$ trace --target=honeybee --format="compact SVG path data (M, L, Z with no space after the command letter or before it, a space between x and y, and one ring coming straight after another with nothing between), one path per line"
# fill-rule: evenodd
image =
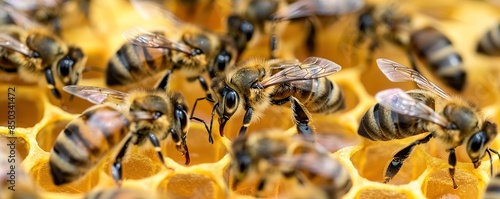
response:
M170 134L178 150L184 155L186 160L185 164L188 165L190 161L189 153L186 141L189 125L187 113L188 109L186 101L179 92L168 92L159 89L141 90L136 90L126 93L104 88L85 86L65 86L64 90L72 94L96 104L84 111L81 115L70 122L63 131L59 134L51 151L50 160L50 168L54 183L59 185L75 181L82 177L102 160L112 150L119 149L111 168L114 179L120 186L122 177L122 161L127 150L130 145L142 146L149 140L153 145L161 162L165 164L158 140L165 140Z
M84 195L83 199L150 199L155 198L157 197L152 197L152 195L148 193L135 189L127 188L108 188L104 189L97 189L90 192Z
M280 131L266 131L264 132L256 132L246 136L239 137L232 143L230 153L232 159L231 166L231 170L233 173L233 188L253 175L258 175L259 179L257 190L258 195L265 190L267 184L282 178L297 180L298 184L302 186L319 188L320 192L307 196L307 198L339 198L350 190L352 184L350 176L348 172L339 161L329 156L329 152L325 150L322 146L311 142L299 135L291 136L284 134ZM292 198L301 196L295 195L286 196Z
M64 8L71 0L25 0L21 1L15 0L3 0L4 4L11 6L18 11L23 13L31 18L38 23L50 26L54 31L57 35L61 35L62 26L61 26L60 19L67 14L64 10ZM90 0L72 0L77 4L79 8L84 14L88 19L89 15Z
M388 41L404 50L407 54L413 70L418 68L414 56L416 55L435 76L446 85L457 91L462 91L465 85L466 79L466 72L464 68L461 55L455 50L451 41L442 33L436 29L431 27L427 27L413 31L411 27L411 20L410 16L401 12L393 5L389 6L369 6L362 12L358 18L358 25L359 33L356 42L357 46L367 38L371 38L371 42L368 48L369 53L367 61L371 62L374 52L380 45L381 40Z
M127 39L128 43L125 43L109 61L106 73L106 84L109 86L123 86L135 83L155 74L161 72L165 72L165 74L157 86L163 88L167 85L169 76L174 70L180 70L189 81L193 81L198 80L205 91L209 96L208 85L205 80L201 75L208 71L211 78L223 72L227 66L233 65L237 56L236 50L232 41L214 33L203 29L198 26L191 24L184 24L165 8L152 2L146 1L133 1L135 8L141 12L148 12L153 16L155 11L166 19L181 29L176 32L179 34L168 36L159 32L153 32L138 28L134 28L124 32L123 36Z
M16 157L17 152L16 149L16 138L10 138L2 139L5 137L0 137L0 154L3 158L0 161L0 198L5 199L10 199L27 198L34 199L41 198L38 192L38 190L34 181L28 173L22 168L21 159Z
M398 172L416 145L427 143L432 138L439 140L449 153L448 161L450 166L449 173L453 182L453 187L457 188L454 178L456 161L455 148L465 143L467 153L475 168L480 166L482 158L487 154L491 157L490 152L499 153L489 147L497 134L497 125L483 117L477 109L463 99L456 97L451 97L438 87L416 71L395 62L385 59L377 59L377 63L381 71L393 82L413 81L423 90L413 90L405 92L399 89L391 89L380 92L376 95L378 103L369 109L362 118L358 130L358 134L367 139L375 141L386 141L396 139L401 139L420 134L430 132L427 136L414 142L397 152L389 165L385 174L385 183L391 180Z
M252 38L255 32L261 34L269 34L269 29L265 27L268 24L284 21L307 18L314 16L338 16L347 13L353 12L361 8L364 4L364 0L354 0L350 1L338 0L298 0L289 4L282 0L234 0L233 3L236 7L234 12L228 17L227 26L229 35L234 38L237 48L240 53L244 50ZM273 34L271 38L271 58L275 58L275 51L277 47L277 37L274 33L274 24L272 30ZM315 24L311 24L307 40L314 43L307 44L314 46L308 48L314 48Z
M499 39L500 35L499 31L500 27L500 23L497 23L494 27L488 30L480 39L477 44L476 51L477 52L484 55L491 56L499 56L500 54Z
M219 130L222 137L225 124L231 118L233 114L238 113L244 108L245 114L242 126L239 133L241 135L245 134L254 114L258 115L264 111L269 105L282 105L290 100L294 118L299 133L306 134L312 134L312 130L309 125L309 112L328 114L341 110L345 107L343 95L340 89L336 84L325 77L341 70L341 66L329 60L316 57L309 57L302 62L295 60L287 60L275 59L266 61L257 59L253 59L240 63L235 67L227 71L226 76L216 77L212 80L211 86L215 103L212 112L216 111L219 117Z
M68 45L59 38L46 30L35 25L19 13L16 13L17 21L28 26L27 29L13 25L4 25L0 26L0 70L6 73L17 74L27 82L37 82L41 77L45 76L48 86L52 93L57 99L61 99L61 95L56 85L56 78L63 85L73 85L77 84L84 70L87 57L79 47L72 45ZM0 8L1 11L7 8Z
M489 183L484 193L483 199L495 199L500 197L500 173L495 176L494 176Z

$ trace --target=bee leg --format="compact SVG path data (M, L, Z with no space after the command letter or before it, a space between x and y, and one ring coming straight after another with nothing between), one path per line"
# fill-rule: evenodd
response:
M249 124L250 124L253 112L253 108L249 107L247 107L246 110L246 112L244 116L243 121L242 127L241 127L239 132L239 136L244 136L242 135L246 134Z
M211 94L205 79L202 77L201 76L197 77L197 78L203 90L205 91L206 95L206 100L211 101L209 102L214 102L214 101Z
M309 30L306 41L306 46L309 53L314 54L314 51L316 47L316 27L314 23L311 18L307 18L307 21L310 23Z
M379 40L374 38L370 43L368 53L366 60L368 65L369 65L373 62L374 54L376 50L379 46Z
M494 150L490 148L487 149L488 155L490 155L490 173L492 177L493 175L493 163L492 156L491 158L490 152L496 154L499 158L500 161L500 153L495 150Z
M124 144L115 158L115 160L113 164L112 163L111 171L113 178L118 185L120 187L121 187L122 179L122 163L121 165L124 156L128 148L128 146L131 142L133 136L130 136L125 142L125 144Z
M455 190L458 186L455 181L454 175L455 173L456 159L455 150L453 149L449 149L449 155L448 162L450 167L449 169L449 173L453 183L453 187Z
M304 135L311 135L313 134L312 129L309 125L309 119L308 115L301 105L296 99L292 97L290 100L292 104L291 107L293 114L294 119L297 126L298 133Z
M165 74L155 88L165 90L167 90L167 86L170 74L172 73L172 70L167 70Z
M263 194L262 194L265 187L266 183L267 182L265 178L262 178L259 183L257 187L257 189L255 197L260 198L261 198Z
M196 99L194 104L190 116L191 114L190 120L195 120L203 123L207 131L209 138L208 138L210 143L212 144L214 143L211 131L205 121L197 117L194 117L194 114L198 101L207 99L208 100L206 97L202 97L204 98L200 98Z
M54 31L58 36L62 36L62 30L60 20L58 18L54 18L52 21L52 24L54 28Z
M278 38L276 34L272 34L270 41L270 46L271 52L270 59L276 59L277 50L278 42Z
M49 68L48 67L45 71L45 75L47 83L48 88L52 91L51 92L56 99L60 100L63 107L65 107L63 100L62 100L60 92L57 89L55 85L54 77L51 69Z
M153 145L157 154L158 157L163 165L168 168L165 163L163 155L161 151L160 145L157 137L152 133L148 133L147 135L150 141Z
M388 182L398 173L402 166L404 162L409 156L413 150L415 146L426 143L432 138L432 134L429 134L429 135L422 139L418 140L415 141L395 154L385 173L384 183Z

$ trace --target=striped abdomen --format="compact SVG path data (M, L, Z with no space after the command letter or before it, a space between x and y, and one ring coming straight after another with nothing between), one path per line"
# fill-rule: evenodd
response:
M493 178L492 178L486 189L483 199L495 199L500 198L500 174L498 174Z
M411 34L411 48L427 65L433 74L435 74L442 82L456 90L461 91L465 85L466 75L461 55L455 50L452 43L444 34L433 28L428 27Z
M500 54L500 24L497 24L495 27L487 31L480 39L480 40L477 45L476 51L479 53L490 56L499 56Z
M51 151L50 160L50 168L54 183L57 185L73 182L83 176L92 168L114 147L119 144L122 139L129 133L129 119L123 114L112 107L105 105L97 105L88 109L79 116L70 122L63 131L59 134Z
M279 101L287 98L291 96L295 97L306 107L309 112L314 113L318 113L327 114L335 112L341 110L345 108L345 103L343 94L338 85L326 78L317 78L319 79L302 80L285 83L279 86L274 94L273 93L272 99L275 101Z
M387 141L397 139L401 139L427 132L425 129L426 121L406 115L401 114L391 111L392 110L377 103L366 112L360 122L358 130L359 135L371 140L378 141ZM421 102L434 109L434 98L428 96L428 94L418 90L416 90L407 92L409 95Z
M112 56L108 62L106 72L106 84L109 86L127 85L139 82L162 71L172 67L172 64L169 57L168 50L160 49L148 48L131 44L132 43L126 43Z

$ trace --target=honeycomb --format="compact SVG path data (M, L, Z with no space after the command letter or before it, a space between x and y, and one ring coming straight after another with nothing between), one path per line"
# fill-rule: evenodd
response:
M303 22L283 23L277 26L280 37L278 56L282 58L296 57L300 60L312 55L327 58L344 67L340 72L328 77L342 88L346 98L347 107L345 111L331 115L314 115L312 119L316 132L336 137L338 141L328 144L331 152L348 170L353 182L352 188L344 198L479 198L490 179L490 160L484 159L479 169L474 169L464 149L460 146L457 150L456 180L459 187L454 190L448 172L447 153L433 140L416 148L399 173L387 184L382 183L385 169L395 152L419 136L387 142L373 142L364 140L356 134L359 121L366 110L376 102L373 96L380 90L397 87L407 90L416 87L410 83L392 83L387 80L373 63L366 64L366 47L353 47L353 16L347 15L319 28L316 48L313 54L306 51L304 45L305 34L301 30L306 26ZM37 187L29 186L23 189L36 189L41 198L81 198L88 192L117 187L110 174L110 157L106 159L80 181L58 187L52 183L48 164L49 152L57 136L72 119L92 104L80 99L69 100L68 95L64 93L65 105L61 108L59 101L52 97L42 81L38 84L26 84L19 80L0 74L0 108L0 141L15 140L16 158L23 162L19 165L34 181ZM149 198L253 198L256 184L246 183L233 190L228 185L230 181L228 167L231 161L227 152L241 125L242 117L234 117L226 127L226 138L214 133L214 144L209 144L204 125L192 121L188 138L192 162L188 167L183 164L184 160L170 141L163 142L162 147L167 163L174 171L166 169L160 164L152 147L131 147L123 164L124 172L123 187L143 193ZM462 93L456 93L437 83L449 93L466 98L481 108L486 116L495 122L500 123L500 96L498 58L485 57L475 53L475 43L483 33L497 23L500 8L483 1L422 1L401 1L399 7L411 13L415 28L431 25L444 32L463 56L468 76L468 84ZM137 14L127 1L121 0L92 1L89 20L78 12L76 5L70 4L64 8L71 16L62 19L63 37L67 42L80 45L88 56L88 65L104 68L108 59L124 41L120 33L132 27L152 28L165 25L164 21L157 19L146 20ZM185 22L194 23L217 32L224 32L225 17L231 12L230 0L202 0L192 1L172 0L166 2L166 6ZM267 109L264 118L250 125L249 133L268 128L279 128L286 132L295 131L290 112L286 107ZM181 75L171 75L171 89L182 91L191 106L202 91L197 83L189 83ZM269 57L268 42L270 36L262 36L252 43L253 47L241 56L241 60L252 57ZM404 52L393 46L386 44L375 52L375 57L385 57L409 66ZM13 137L9 134L7 111L9 88L15 88L15 110L16 126ZM105 87L103 73L92 71L84 74L84 78L79 84ZM210 120L211 104L202 101L195 114L206 121ZM269 193L269 197L286 197L286 188L277 187ZM495 172L499 169L498 157L493 156L493 168ZM160 76L147 81L143 84L150 87ZM499 150L498 137L491 148ZM367 1L376 4L388 3L380 1ZM2 192L8 191L3 184Z

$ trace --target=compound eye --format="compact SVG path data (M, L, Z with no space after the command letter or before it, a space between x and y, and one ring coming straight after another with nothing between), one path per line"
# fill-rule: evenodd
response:
M472 136L468 144L468 150L473 153L476 153L482 150L483 150L484 146L486 142L486 136L484 132L479 132Z
M178 109L177 109L175 114L177 119L180 121L181 128L184 129L186 127L187 127L188 120L187 113L181 108L183 107L178 107ZM179 109L180 108L182 109Z
M243 20L240 25L240 29L243 34L244 34L247 40L248 41L252 38L254 30L254 26L249 22L245 20Z
M216 62L215 64L217 67L218 71L224 71L227 65L230 61L232 57L231 56L227 51L223 50L218 54L216 58Z
M69 75L70 71L73 66L75 62L70 58L67 56L66 56L58 62L59 75L64 77Z
M249 167L251 163L251 159L247 153L243 152L237 152L236 157L236 158L238 162L238 170L243 173Z
M235 91L228 91L225 96L224 99L224 103L225 111L228 113L234 113L234 112L236 109L238 102L238 97Z

